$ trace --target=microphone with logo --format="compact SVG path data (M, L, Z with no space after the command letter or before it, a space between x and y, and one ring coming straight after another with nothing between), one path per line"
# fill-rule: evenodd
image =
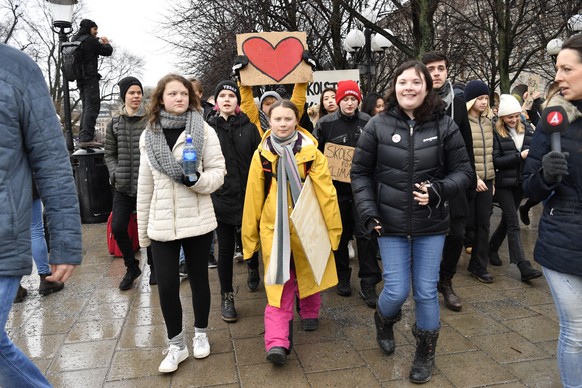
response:
M551 106L543 110L540 122L541 122L541 128L543 132L550 135L550 146L552 151L562 152L561 147L561 134L565 132L569 125L569 121L565 109L561 106ZM557 178L557 182L560 182L562 178L560 174Z

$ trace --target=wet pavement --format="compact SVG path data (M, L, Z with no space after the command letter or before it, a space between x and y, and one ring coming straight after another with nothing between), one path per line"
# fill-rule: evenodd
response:
M358 295L357 260L351 261L354 268L352 278L353 296L344 299L331 290L324 292L320 326L316 332L303 332L297 315L294 327L294 347L286 365L275 367L266 362L263 340L264 326L262 316L266 300L263 287L251 294L246 287L246 264L235 263L235 286L238 290L235 301L240 321L229 325L221 320L219 284L216 269L210 269L212 301L208 332L212 353L207 359L197 360L190 356L175 373L165 375L158 372L166 337L156 286L148 286L149 268L145 263L145 250L141 251L141 266L144 273L130 291L122 292L117 288L125 272L122 259L112 257L107 253L105 224L83 224L84 260L62 292L44 297L38 294L39 277L35 275L24 277L23 284L30 292L23 303L14 305L7 326L11 338L37 364L55 387L188 387L209 386L232 387L397 387L416 386L407 381L414 350L411 328L413 321L413 303L409 300L403 308L403 319L395 325L397 351L391 356L383 355L376 344L372 310L366 306ZM425 387L473 387L477 386L530 387L561 387L555 358L559 325L550 292L544 278L537 279L528 284L520 281L519 272L515 265L509 265L506 242L500 251L504 266L489 268L496 281L491 284L483 284L469 277L466 268L470 256L464 253L453 286L464 302L462 312L447 311L440 298L442 328L437 348L436 367L433 378ZM531 257L537 233L539 207L532 210L532 226L521 226L525 253ZM188 282L182 282L181 289L189 349L194 330ZM496 225L499 212L496 208L492 224Z

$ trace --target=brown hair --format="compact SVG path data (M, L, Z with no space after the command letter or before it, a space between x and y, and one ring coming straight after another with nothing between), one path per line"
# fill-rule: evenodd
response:
M201 110L201 103L200 99L196 94L190 81L178 74L168 74L158 81L157 85L152 93L148 107L148 121L151 125L158 121L160 111L163 109L162 100L163 102L163 94L167 84L173 81L177 81L183 84L187 88L189 96L189 106L188 110Z
M193 87L194 87L199 91L201 95L204 95L204 91L202 83L198 78L194 77L190 77L188 80L192 83Z
M271 108L270 108L268 117L270 118L272 113L275 108L280 107L287 108L293 110L297 120L299 120L299 111L295 104L289 100L287 99L283 99L278 101L271 105ZM299 123L296 124L299 125Z

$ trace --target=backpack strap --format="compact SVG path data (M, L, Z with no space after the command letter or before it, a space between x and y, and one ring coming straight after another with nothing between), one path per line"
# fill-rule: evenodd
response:
M261 163L263 171L264 177L264 199L265 201L269 193L272 182L274 172L272 167L272 163L267 159L260 153ZM312 166L313 160L310 160L304 164L305 174L303 175L307 176Z

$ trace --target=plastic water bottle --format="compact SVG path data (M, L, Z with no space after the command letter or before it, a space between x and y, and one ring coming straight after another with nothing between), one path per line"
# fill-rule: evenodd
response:
M183 150L183 164L184 174L190 182L197 182L196 167L197 156L195 148L192 143L192 136L187 134L186 139L186 143Z

